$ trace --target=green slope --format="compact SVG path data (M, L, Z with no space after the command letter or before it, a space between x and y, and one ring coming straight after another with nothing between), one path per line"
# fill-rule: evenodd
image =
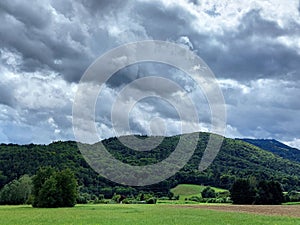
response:
M200 196L200 194L207 186L202 185L188 184L180 184L170 190L174 194L174 196L178 195L181 197L178 199L183 200L187 198L187 199L193 196ZM214 187L210 187L215 190L216 193L223 192L227 192L228 190L223 189Z
M172 188L179 184L185 183L190 184L198 184L229 189L235 178L242 178L250 176L255 176L257 180L268 180L272 179L277 180L283 184L285 191L292 190L300 190L300 164L280 157L240 140L235 140L226 138L218 155L210 167L202 172L198 171L198 166L207 143L209 137L209 133L199 133L199 141L196 149L193 155L187 164L178 172L167 180L155 185L135 189L151 190L157 193L161 192L165 193ZM75 173L83 190L97 194L102 193L104 187L112 188L108 192L112 193L115 191L114 186L121 186L103 178L93 171L85 161L79 151L75 142L56 142L49 145L30 145L0 144L0 187L6 183L25 174L34 175L39 167L49 165L60 168L70 167ZM129 149L121 144L117 138L112 138L101 141L115 158L132 165L144 165L153 164L163 160L170 155L175 148L179 140L179 136L166 137L158 147L150 151L136 151ZM190 147L189 143L184 143L186 150ZM114 175L119 176L127 176L121 172ZM88 146L94 150L95 146Z
M172 193L174 193L176 195L195 195L201 193L207 186L202 185L188 184L180 184L175 187L171 189ZM219 192L224 192L228 190L219 188L214 187L210 187L213 189L218 193Z

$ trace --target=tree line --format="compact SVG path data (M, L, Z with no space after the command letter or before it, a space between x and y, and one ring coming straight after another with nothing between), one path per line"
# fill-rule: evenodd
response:
M174 175L166 180L156 184L144 187L129 187L120 185L110 181L98 174L87 164L77 146L76 142L55 142L48 145L39 145L31 144L27 145L7 144L0 144L0 189L28 173L29 178L35 175L40 167L50 166L60 171L68 168L73 172L78 183L79 188L79 192L93 199L102 195L107 199L111 199L115 193L119 194L126 193L127 196L137 196L140 192L151 193L157 198L171 195L170 189L182 183L193 184L201 184L207 186L212 186L226 189L230 189L235 181L244 177L254 176L259 181L264 180L268 181L273 180L280 183L285 192L292 192L297 193L300 189L300 164L278 157L271 153L239 140L235 140L226 138L219 153L213 163L204 171L199 171L198 167L209 138L209 133L199 133L199 140L197 146L193 155L186 165ZM121 144L117 138L110 138L101 142L115 158L125 163L136 166L142 166L156 163L161 161L170 155L176 147L180 137L181 136L165 137L161 144L151 151L134 151ZM127 176L121 172L115 176ZM185 143L185 148L189 149L189 143ZM110 167L113 172L113 165L108 165L108 171ZM295 200L295 194L290 198Z
M38 170L37 174L32 177L25 175L5 185L0 191L0 204L13 205L30 204L34 207L44 208L65 207L72 207L77 203L85 204L86 203L119 203L132 204L136 203L143 204L155 204L157 197L153 192L136 191L134 188L130 187L125 188L120 186L114 189L114 193L106 196L103 193L98 196L81 191L74 173L70 169L58 170L51 167L43 167ZM253 177L246 179L237 179L233 184L229 192L227 191L216 193L214 189L208 186L201 192L201 196L193 196L186 200L198 202L217 203L250 204L261 204L274 205L289 201L300 201L300 193L296 191L291 191L285 194L280 183L276 181L258 181ZM170 194L160 199L178 200L180 196L176 196Z
M0 204L13 205L28 204L32 204L33 207L71 207L75 205L78 194L78 186L74 174L71 170L67 169L60 171L56 170L51 167L46 167L39 170L36 175L32 177L25 175L18 179L14 180L3 187L0 191Z
M273 205L277 205L282 203L288 200L283 193L283 189L280 183L276 181L262 181L258 182L254 179L239 179L235 181L230 190L231 199L234 204L252 204Z

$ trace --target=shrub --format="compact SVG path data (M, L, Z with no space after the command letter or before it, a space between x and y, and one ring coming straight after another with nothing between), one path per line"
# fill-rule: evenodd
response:
M76 202L79 204L87 204L90 200L90 195L87 193L80 193L77 197Z
M115 202L116 203L120 203L121 195L117 194L114 194L111 200Z
M300 192L295 191L291 191L287 193L287 200L291 202L299 202L300 200Z
M127 198L123 200L122 203L123 204L133 204L134 199L128 198Z
M202 197L205 198L215 198L216 196L215 190L210 187L206 187L201 193Z
M190 201L201 202L202 202L203 199L199 196L193 196L187 199Z
M147 205L148 204L156 204L156 200L157 202L156 198L153 197L146 200Z

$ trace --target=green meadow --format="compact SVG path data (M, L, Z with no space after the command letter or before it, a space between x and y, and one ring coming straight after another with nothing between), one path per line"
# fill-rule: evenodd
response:
M158 224L173 225L191 225L195 224L208 225L292 225L300 225L300 218L295 218L257 215L242 213L223 212L189 207L191 208L182 207L182 205L124 205L117 204L113 205L78 205L73 208L59 208L53 209L33 208L29 206L0 206L0 225L17 225L21 224L32 225L86 225L114 225L118 224L127 225L137 224L150 225Z
M190 184L180 184L175 187L176 188L171 189L171 191L175 196L177 195L181 196L179 198L179 200L183 201L184 199L189 198L193 196L201 196L200 192L201 193L207 186ZM214 189L216 193L229 191L224 189L214 187L211 188Z

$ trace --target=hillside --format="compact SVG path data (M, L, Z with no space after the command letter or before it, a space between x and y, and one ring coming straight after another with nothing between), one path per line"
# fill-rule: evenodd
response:
M254 145L260 148L271 152L283 158L288 159L292 161L300 162L300 150L286 145L276 140L272 139L239 139Z
M205 148L209 135L208 133L199 133L199 140L197 148L188 163L178 172L173 176L166 180L158 184L140 188L132 188L129 190L134 191L137 189L150 190L157 193L165 193L177 185L182 183L208 185L228 189L236 178L242 177L255 176L257 180L275 179L282 183L285 190L300 190L300 164L280 157L240 140L235 140L226 138L218 155L211 166L206 170L202 172L198 172L198 166ZM75 142L70 141L66 142L55 142L48 145L36 145L32 144L28 145L4 144L0 144L0 187L12 180L19 177L24 174L34 175L39 167L49 165L60 168L71 168L75 173L81 186L81 191L97 194L102 193L106 195L111 195L121 185L116 184L105 179L94 172L85 161L80 153ZM115 158L132 165L143 165L152 164L160 161L167 157L175 148L180 136L174 136L172 137L166 137L162 143L156 148L150 151L135 151L123 146L116 137L101 141ZM92 150L96 146L90 146ZM125 174L117 174L121 176Z

